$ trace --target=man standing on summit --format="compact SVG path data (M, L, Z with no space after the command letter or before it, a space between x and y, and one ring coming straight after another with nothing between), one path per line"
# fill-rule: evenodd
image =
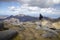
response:
M41 22L43 18L44 17L40 14L39 18L40 22L40 28L42 26L42 22Z
M36 23L37 25L36 29L41 29L42 27L42 22L41 22L43 18L43 17L40 13L39 20L41 21Z

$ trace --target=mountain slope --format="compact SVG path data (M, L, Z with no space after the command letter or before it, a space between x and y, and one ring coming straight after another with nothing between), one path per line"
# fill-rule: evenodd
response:
M7 15L0 15L0 21L2 21L9 16Z
M9 19L14 18L19 19L21 22L32 21L38 20L38 18L25 15L19 15L13 16L14 15L10 16L4 19Z

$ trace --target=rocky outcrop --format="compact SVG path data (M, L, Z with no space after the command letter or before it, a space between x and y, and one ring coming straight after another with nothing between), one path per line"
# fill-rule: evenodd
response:
M38 22L36 29L39 30L43 30L44 31L42 35L42 37L46 38L50 38L57 37L60 35L58 33L60 30L58 30L54 28L49 25L45 27L46 26L42 27L44 26L40 26L40 24ZM49 27L48 28L48 26L49 26Z
M13 30L6 30L4 31L0 31L0 40L9 40L16 35L17 35L17 31Z
M15 18L11 18L3 21L9 23L10 23L14 25L19 25L20 23L19 19Z
M42 34L42 37L46 38L50 38L57 37L54 33L50 32L49 32Z
M0 25L0 29L1 31L4 27L4 23L1 22Z

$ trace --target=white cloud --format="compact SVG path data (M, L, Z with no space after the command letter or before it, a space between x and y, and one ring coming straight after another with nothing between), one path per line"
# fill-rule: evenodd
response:
M26 4L29 6L36 6L44 8L50 7L55 4L60 4L60 0L0 0L1 1L7 2L12 1L16 1L23 5Z
M41 13L45 13L52 14L53 10L56 10L53 8L43 8L39 11L41 11Z
M10 13L15 15L20 13L28 15L36 16L40 14L40 13L44 15L48 15L49 13L49 15L54 14L52 15L56 14L54 15L59 14L60 14L60 10L59 10L52 8L51 7L51 6L56 4L60 4L60 0L0 0L1 1L7 2L11 1L9 2L14 1L16 1L20 3L21 4L23 4L19 7L12 6L8 7Z
M12 11L16 9L16 7L15 6L12 6L8 7L10 11L11 9Z
M45 8L35 7L37 6L34 7L22 5L21 7L11 7L12 9L9 11L12 11L12 13L16 14L15 15L19 14L23 14L35 16L39 16L40 13L44 15L49 15L47 14L52 15L54 15L55 13L55 15L60 13L60 10L59 10L52 8ZM14 9L16 11L13 11ZM10 6L9 8L10 9Z
M49 7L50 7L55 4L60 4L60 0L24 0L26 1L22 0L19 0L20 3L24 4L28 4L28 6L36 6L44 8Z
M60 2L60 0L53 0L53 1L55 4L59 4Z

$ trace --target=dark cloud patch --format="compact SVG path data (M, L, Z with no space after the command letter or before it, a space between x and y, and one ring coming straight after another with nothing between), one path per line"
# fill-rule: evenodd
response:
M0 0L0 1L9 2L14 1L18 2L23 5L26 4L29 6L36 6L42 8L48 8L52 6L52 5L59 4L60 2L60 0Z
M56 0L17 0L22 4L28 4L28 6L36 6L42 8L46 8L50 7L55 4L59 4L59 1L58 3L59 0L57 0L57 3Z

